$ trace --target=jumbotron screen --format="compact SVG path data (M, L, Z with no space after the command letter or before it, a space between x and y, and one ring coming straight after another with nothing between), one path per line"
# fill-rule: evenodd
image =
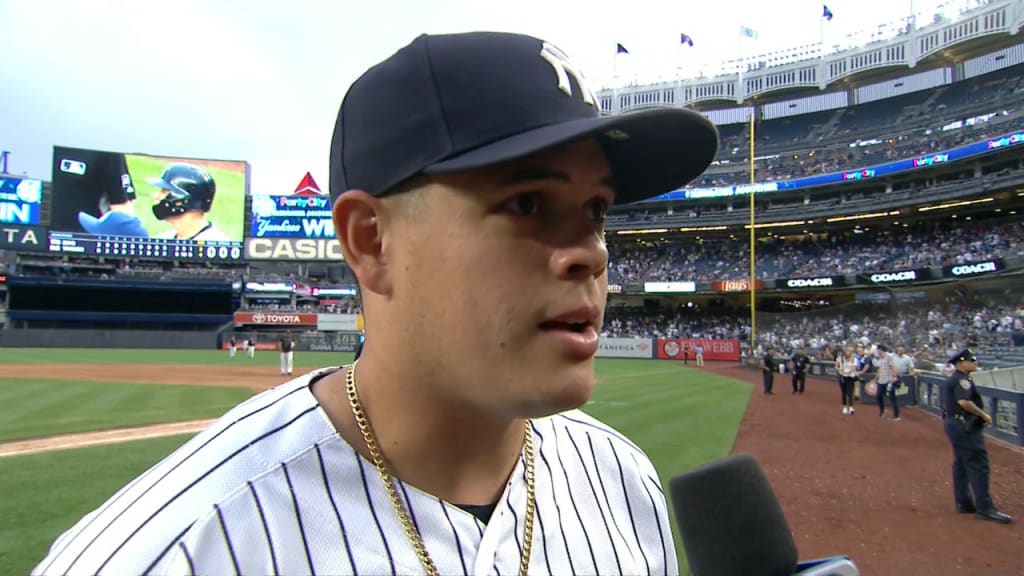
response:
M243 257L244 207L249 185L249 166L246 162L145 155L54 146L52 203L49 248L51 252L133 258L164 258L180 260L239 260Z

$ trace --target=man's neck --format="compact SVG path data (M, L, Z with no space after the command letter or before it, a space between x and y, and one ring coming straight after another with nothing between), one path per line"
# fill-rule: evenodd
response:
M500 497L516 464L523 445L523 421L488 417L466 404L440 394L430 375L417 370L404 370L390 359L381 360L366 349L360 359L355 374L357 392L378 445L383 453L391 474L405 482L446 501L459 504L490 504ZM315 383L313 392L342 438L372 463L362 432L355 421L346 389L347 370L341 370Z
M198 234L209 225L208 221L203 213L194 211L190 211L177 217L172 223L178 239L190 239Z

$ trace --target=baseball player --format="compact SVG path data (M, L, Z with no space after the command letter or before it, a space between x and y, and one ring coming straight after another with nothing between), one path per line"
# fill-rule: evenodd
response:
M161 177L146 181L159 189L154 198L155 202L152 208L155 217L170 224L172 230L156 236L160 238L212 241L229 241L228 237L206 218L215 198L216 185L212 176L205 169L187 164L172 164L166 168Z
M237 346L237 342L236 338L233 334L229 340L229 358L234 358L236 354Z
M595 384L594 363L607 289L604 214L611 202L633 202L681 187L707 168L717 148L717 132L706 118L678 106L603 118L576 67L556 47L532 37L496 32L419 37L352 83L340 109L330 156L332 213L345 258L360 284L368 345L353 365L318 370L247 400L132 483L57 539L37 573L610 574L678 574L665 499L657 472L643 451L618 432L576 409L586 403Z
M291 375L293 371L293 351L295 343L294 342L289 335L281 336L279 343L280 359L280 370L282 375Z
M255 350L255 340L252 338L248 338L245 343L246 345L246 351L249 358L254 358Z

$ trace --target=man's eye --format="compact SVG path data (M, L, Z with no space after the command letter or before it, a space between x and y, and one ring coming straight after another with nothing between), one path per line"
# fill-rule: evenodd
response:
M605 221L609 207L608 203L602 199L595 199L588 206L589 215L593 218L594 221Z
M506 203L506 207L515 212L521 215L528 216L534 215L538 213L541 207L541 200L538 194L532 193L517 196Z

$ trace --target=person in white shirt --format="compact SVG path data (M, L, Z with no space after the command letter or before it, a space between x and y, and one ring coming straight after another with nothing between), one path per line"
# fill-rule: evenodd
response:
M874 355L871 360L875 368L876 376L876 395L878 402L880 418L884 418L886 410L885 405L885 399L887 395L891 401L893 413L892 421L900 421L900 408L896 393L898 383L897 370L887 346L883 344L878 344Z

